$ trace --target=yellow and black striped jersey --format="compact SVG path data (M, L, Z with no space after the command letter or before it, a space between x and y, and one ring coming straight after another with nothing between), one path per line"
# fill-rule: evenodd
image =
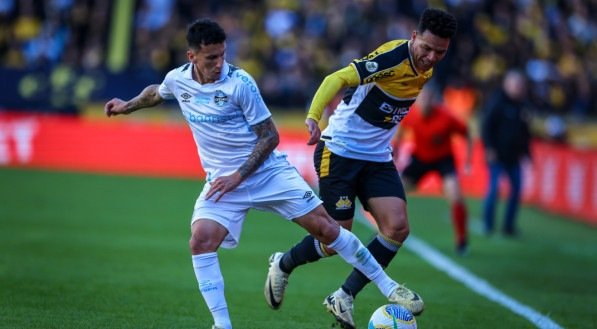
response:
M343 99L330 117L328 126L322 133L322 139L326 141L326 146L333 152L339 155L351 158L380 162L391 161L391 149L390 142L396 130L397 125L408 112L425 83L432 77L432 69L426 72L420 73L415 69L410 53L408 40L393 40L382 45L363 58L354 60L349 66L350 70L345 69L338 71L345 75L342 80L348 82L351 87L347 89Z

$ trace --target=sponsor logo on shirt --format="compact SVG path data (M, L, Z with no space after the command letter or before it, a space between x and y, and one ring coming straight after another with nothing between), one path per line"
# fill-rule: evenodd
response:
M210 103L210 98L206 96L204 96L196 95L194 99L194 103L200 105L206 105Z
M369 83L382 79L389 77L391 77L395 75L393 70L389 70L391 71L385 71L379 72L369 77L364 80L364 83Z
M390 114L389 116L384 117L384 121L385 123L389 122L397 124L398 123L407 115L410 109L409 107L395 107L385 102L380 105L379 109L384 112Z

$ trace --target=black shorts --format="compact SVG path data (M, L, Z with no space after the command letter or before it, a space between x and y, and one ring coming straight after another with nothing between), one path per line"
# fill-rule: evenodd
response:
M430 162L423 162L419 160L415 157L411 156L410 162L402 172L402 177L406 178L410 183L414 184L418 183L420 179L428 173L433 172L437 172L443 177L454 174L456 173L455 164L454 160L452 156L448 156L440 159L441 160Z
M357 196L363 206L368 209L367 200L373 197L379 197L392 196L400 198L406 201L405 191L399 175L393 161L383 162L376 162L353 159L340 156L333 153L326 147L324 142L320 141L315 149L314 158L315 169L319 178L319 193L326 210L333 218L339 221L353 219L355 210L355 200Z

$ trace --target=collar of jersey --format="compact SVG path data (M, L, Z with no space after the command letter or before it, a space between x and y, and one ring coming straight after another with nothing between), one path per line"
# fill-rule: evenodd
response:
M229 64L225 61L224 60L223 66L219 80L212 82L215 83L220 82L226 78L230 69L230 68ZM194 64L190 62L191 68L191 69L186 71L184 75L185 79L193 80L192 73L193 75L194 68Z

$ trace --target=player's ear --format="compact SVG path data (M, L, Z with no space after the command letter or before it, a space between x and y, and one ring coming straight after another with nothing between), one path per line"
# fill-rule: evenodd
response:
M194 52L190 49L186 52L187 57L190 62L195 63L195 56Z

